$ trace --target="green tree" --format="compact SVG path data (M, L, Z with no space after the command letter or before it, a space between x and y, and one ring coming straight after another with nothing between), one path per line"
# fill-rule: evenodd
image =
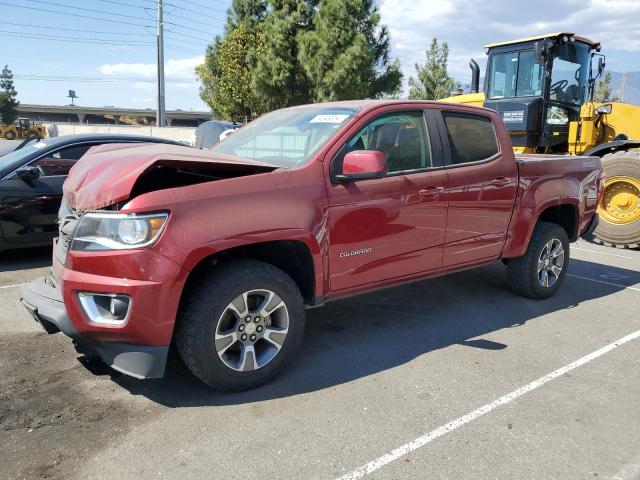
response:
M400 89L402 76L398 62L390 63L389 56L389 35L385 26L380 24L380 17L373 0L320 0L313 21L313 29L299 34L299 59L313 87L313 98L317 101L325 101L364 98L378 98L386 94L393 94Z
M597 85L594 91L594 101L604 102L609 101L617 101L616 97L612 95L612 87L611 83L612 79L612 73L607 72L602 79L599 80Z
M251 118L265 112L264 100L252 88L254 67L250 60L253 52L257 49L260 36L259 31L251 33L244 24L239 24L222 40L208 47L204 63L196 67L196 71L202 82L200 93L201 98L209 105L214 115L218 118L238 120L246 117Z
M410 77L409 82L409 99L436 100L450 96L452 91L461 85L449 76L447 70L449 48L445 41L440 47L436 38L433 38L430 48L426 52L426 63L422 66L417 63L415 65L417 78Z
M17 94L14 84L12 71L11 71L6 64L0 75L0 118L1 122L8 125L13 123L18 117L18 113L17 108L20 103L16 100Z
M267 13L268 4L268 0L233 0L231 7L227 10L226 34L231 33L237 26L242 24L250 33L255 33L258 25L263 21Z
M311 28L315 5L307 0L270 0L271 9L262 26L260 46L256 53L256 66L254 78L254 87L259 94L264 97L269 110L280 108L291 105L310 103L313 99L312 86L299 60L299 52L298 41L300 35Z

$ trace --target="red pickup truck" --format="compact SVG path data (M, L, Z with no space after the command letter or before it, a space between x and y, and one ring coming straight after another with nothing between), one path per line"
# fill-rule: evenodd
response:
M516 293L535 299L550 297L562 283L569 263L569 244L596 226L596 207L603 185L600 160L594 157L514 156L508 134L499 115L489 109L422 101L355 101L301 106L272 112L245 126L208 152L168 145L98 146L73 167L65 184L59 236L53 247L53 266L49 275L21 287L22 302L49 334L61 331L92 350L115 369L138 378L162 377L169 348L173 341L188 368L207 385L231 391L250 388L270 380L292 357L302 341L306 307L381 288L479 266L500 259L506 264L510 286Z

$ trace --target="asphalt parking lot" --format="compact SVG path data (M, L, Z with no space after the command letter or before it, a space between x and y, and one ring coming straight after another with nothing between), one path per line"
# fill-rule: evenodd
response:
M640 251L610 249L581 241L573 246L570 274L556 297L539 302L514 296L507 287L504 265L500 264L350 299L309 311L305 343L297 362L272 384L241 394L222 394L208 390L186 373L179 362L173 362L167 379L141 382L121 375L76 353L68 339L60 334L46 336L19 304L15 285L46 272L50 253L45 249L0 254L0 478L117 478L246 479L426 478L567 479L603 478L621 480L640 479Z

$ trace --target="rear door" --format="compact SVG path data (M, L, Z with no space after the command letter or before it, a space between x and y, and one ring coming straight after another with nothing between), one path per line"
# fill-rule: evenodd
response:
M449 188L448 193L449 204L446 231L443 263L445 267L468 263L498 257L506 239L506 234L516 197L517 189L517 167L511 155L503 155L491 118L481 113L470 113L443 109L439 118L439 123L443 144L447 145L446 151Z
M376 115L372 113L349 139L331 161L332 174L340 174L342 162L347 152L358 150L376 150L384 152L388 165L388 174L385 178L347 183L328 182L328 210L330 287L332 291L344 290L368 284L441 268L446 221L446 196L447 174L437 169L442 165L437 127L429 128L425 112L413 106L409 109L390 111Z
M95 143L70 146L48 152L32 161L29 165L38 167L40 174L39 178L29 181L18 178L15 172L0 181L0 220L5 239L9 243L19 245L48 243L57 233L57 216L62 196L62 186L70 169Z

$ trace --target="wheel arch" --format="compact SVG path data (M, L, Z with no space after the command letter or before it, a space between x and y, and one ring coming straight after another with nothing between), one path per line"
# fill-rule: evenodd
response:
M620 140L614 140L610 142L604 143L591 148L582 155L587 156L596 156L603 157L608 154L613 153L620 151L624 151L637 148L640 148L640 140L634 140L622 139Z
M201 253L197 259L191 258L190 273L183 289L183 295L189 288L190 284L198 279L204 271L208 271L220 262L224 262L234 259L249 259L262 261L281 269L291 277L298 287L306 304L313 305L318 297L317 290L320 276L318 272L317 259L319 255L319 248L315 253L308 243L300 239L276 239L266 241L250 242L224 247L210 251L205 254Z
M568 199L556 199L542 205L539 210L532 208L524 208L520 207L518 211L518 217L513 223L511 230L512 234L508 239L502 253L502 258L507 259L518 258L525 254L530 242L535 228L541 221L558 224L567 232L570 242L577 240L580 228L578 223L580 218L579 207L576 200Z

